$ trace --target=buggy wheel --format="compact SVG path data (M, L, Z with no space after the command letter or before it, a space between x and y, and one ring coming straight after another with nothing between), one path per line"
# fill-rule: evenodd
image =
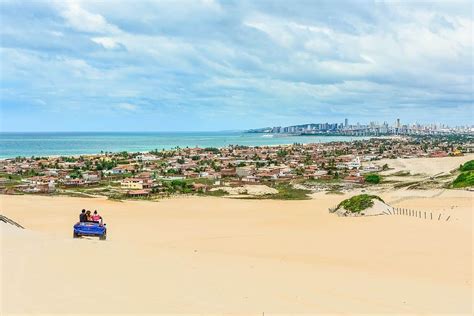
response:
M80 236L74 232L73 233L73 238L79 238Z
M99 236L99 239L102 240L106 240L106 234Z

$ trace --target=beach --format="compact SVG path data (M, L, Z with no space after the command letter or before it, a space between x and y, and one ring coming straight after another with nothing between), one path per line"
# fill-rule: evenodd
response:
M54 314L75 313L79 314L228 313L258 315L280 313L415 313L472 314L472 192L457 190L399 190L378 194L393 207L408 208L435 213L434 220L400 215L393 215L351 218L330 214L327 210L349 195L313 194L312 199L301 201L247 200L212 197L176 197L155 202L139 201L117 202L101 198L48 197L44 196L1 196L1 213L25 226L25 231L6 224L0 224L2 241L2 314ZM106 241L90 238L72 239L72 228L82 208L98 209L107 222L108 236Z

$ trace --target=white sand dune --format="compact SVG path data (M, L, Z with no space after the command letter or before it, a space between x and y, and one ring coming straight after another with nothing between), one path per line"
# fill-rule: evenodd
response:
M257 315L277 313L472 313L472 192L456 191L443 193L434 198L418 196L394 205L449 213L453 216L451 221L429 221L405 216L339 217L327 212L329 208L348 196L315 194L313 200L302 201L244 200L217 198L178 198L155 202L112 202L104 199L20 196L1 196L1 212L25 226L25 231L1 228L1 290L2 294L1 314L27 313L60 314L72 313L89 314L189 313L236 313ZM72 239L72 227L82 207L100 210L109 226L108 240L86 239ZM396 193L380 195L386 201L399 199Z
M387 163L390 168L393 168L389 170L382 173L384 174L392 174L401 171L409 171L412 175L419 174L430 176L439 175L448 173L468 161L474 159L474 154L468 154L464 156L436 158L423 158L405 159L401 158L393 159L385 159L373 162L377 165L382 166Z

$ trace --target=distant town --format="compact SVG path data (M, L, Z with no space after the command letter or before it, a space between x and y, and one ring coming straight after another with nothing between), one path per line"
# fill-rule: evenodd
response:
M121 152L117 153L103 152L99 154L61 157L20 157L0 160L0 191L5 194L57 194L77 196L106 196L112 199L137 198L157 198L173 194L194 193L218 196L236 193L244 196L258 185L266 189L257 194L265 197L287 199L304 198L309 189L318 189L337 192L355 187L371 185L395 185L393 181L384 182L379 173L390 168L386 163L380 163L382 159L461 156L474 152L474 137L467 135L439 135L435 136L401 136L342 142L251 147L234 145L222 148L176 148L172 150L155 150L144 153ZM444 187L457 175L453 173L438 180L427 179L424 183Z
M360 136L404 135L424 135L447 134L474 134L474 126L462 126L450 127L444 124L421 124L417 123L409 124L402 123L399 118L391 124L385 122L381 124L377 122L371 122L367 124L361 124L358 122L352 125L346 117L343 123L313 123L281 127L281 126L253 129L246 131L250 133L288 134L293 135L337 135Z

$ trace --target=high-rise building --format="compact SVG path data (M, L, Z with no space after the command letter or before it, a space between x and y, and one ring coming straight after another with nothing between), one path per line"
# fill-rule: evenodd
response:
M397 118L397 122L396 127L399 128L400 128L400 120L401 119Z
M348 120L349 119L345 118L344 125L344 127L348 127Z

